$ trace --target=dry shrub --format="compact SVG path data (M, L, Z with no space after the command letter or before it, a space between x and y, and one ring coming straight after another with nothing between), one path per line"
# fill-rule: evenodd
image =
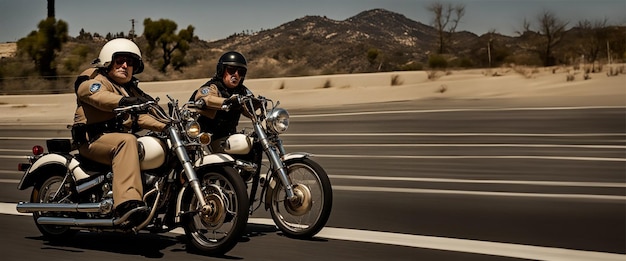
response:
M432 71L428 71L427 76L428 74L428 79L431 80L435 80L439 78L440 76L439 77L438 71L434 70L430 70Z
M327 89L325 88L330 88L332 87L332 83L331 83L330 79L327 79L322 87L322 88Z
M400 76L398 75L392 75L391 78L391 86L393 86L402 85L403 83L404 82L400 80Z
M447 85L443 84L444 85L440 85L436 91L436 92L441 93L442 93L446 92L448 88Z

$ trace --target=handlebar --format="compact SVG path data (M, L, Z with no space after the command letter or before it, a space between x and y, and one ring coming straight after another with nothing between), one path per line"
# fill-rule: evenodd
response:
M157 104L156 103L155 101L147 101L147 102L139 104L121 107L116 108L112 111L117 114L128 113L139 113L147 111L147 109Z

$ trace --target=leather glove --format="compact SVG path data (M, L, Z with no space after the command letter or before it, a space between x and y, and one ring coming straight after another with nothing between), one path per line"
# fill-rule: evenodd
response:
M223 102L223 105L238 105L239 103L239 96L238 94L234 94L228 98Z
M145 103L149 101L149 99L144 97L139 96L137 97L122 97L119 102L119 106L128 106L140 104Z

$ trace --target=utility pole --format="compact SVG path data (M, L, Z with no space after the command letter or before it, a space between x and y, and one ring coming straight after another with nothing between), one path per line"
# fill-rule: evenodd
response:
M607 52L608 64L611 64L611 60L610 49L609 41L607 39Z
M55 0L47 0L47 17L50 18L54 18L55 16Z
M131 29L129 33L129 37L132 41L135 37L135 32L134 27L135 23L135 19L130 19L131 23Z
M492 66L491 49L491 45L493 40L490 36L490 38L487 45L488 53L489 68L493 67Z

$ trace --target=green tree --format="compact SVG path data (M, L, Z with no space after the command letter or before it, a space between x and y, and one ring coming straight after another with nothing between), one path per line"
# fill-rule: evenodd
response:
M180 30L176 35L177 24L173 21L168 19L161 19L157 21L153 21L149 18L146 18L143 23L144 25L144 32L143 34L148 43L148 53L152 53L157 49L162 52L162 59L159 71L165 73L170 63L176 70L180 70L185 64L184 58L187 51L190 47L189 43L194 39L194 27L190 25L185 29Z
M67 42L68 38L68 24L62 20L57 20L53 17L49 17L46 19L41 21L38 25L39 31L33 31L26 37L17 41L18 52L25 54L33 61L40 75L50 79L55 79L57 75L54 62L56 55L55 51L61 51L63 43Z

